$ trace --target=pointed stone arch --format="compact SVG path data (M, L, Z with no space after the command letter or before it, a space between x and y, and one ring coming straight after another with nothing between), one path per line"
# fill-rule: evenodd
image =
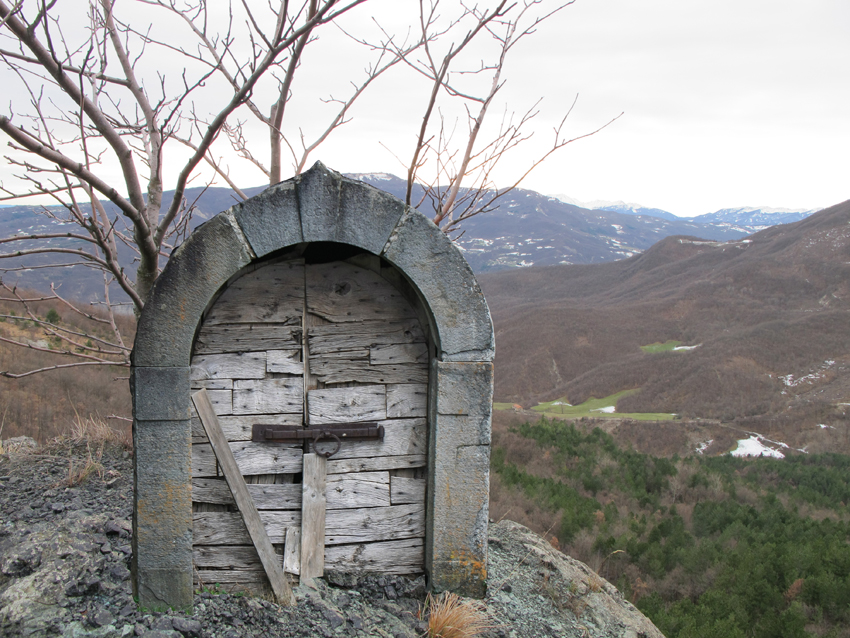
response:
M318 163L308 171L223 212L196 229L174 252L156 283L139 321L132 359L131 385L134 415L135 483L133 552L134 586L140 605L150 608L191 606L193 589L190 392L190 364L194 340L205 312L227 282L254 263L293 246L326 242L349 245L377 256L394 267L419 300L433 336L428 403L428 480L426 505L425 569L431 588L481 597L486 592L486 567L490 436L493 378L494 334L488 307L471 269L455 245L426 217L389 194L331 171Z

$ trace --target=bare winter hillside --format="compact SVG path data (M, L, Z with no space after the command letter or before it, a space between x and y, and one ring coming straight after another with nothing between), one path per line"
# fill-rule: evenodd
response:
M776 430L813 428L843 421L850 390L850 202L844 202L794 224L772 227L740 241L716 242L681 236L665 238L641 255L613 263L588 266L552 266L481 275L480 279L496 324L496 400L530 405L564 396L572 404L630 389L641 390L620 400L617 411L676 413L684 417L720 419ZM680 341L677 349L649 353L640 347Z

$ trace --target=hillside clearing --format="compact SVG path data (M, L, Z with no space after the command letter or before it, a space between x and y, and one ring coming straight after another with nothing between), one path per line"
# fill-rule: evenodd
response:
M621 413L616 411L616 405L620 398L636 394L639 389L632 389L619 392L600 399L591 398L578 405L570 405L567 398L563 397L550 402L541 403L531 409L549 418L580 418L584 417L603 418L610 418L657 421L674 419L677 415L668 413Z

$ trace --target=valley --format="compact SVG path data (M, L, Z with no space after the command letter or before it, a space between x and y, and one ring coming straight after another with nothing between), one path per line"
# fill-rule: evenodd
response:
M518 192L505 210L475 219L459 242L476 271L492 312L497 341L490 517L512 519L528 526L614 584L670 637L757 636L850 636L850 492L850 212L850 202L752 234L701 236L697 232L663 235L678 222L609 211L583 211L540 195ZM29 434L43 442L70 430L83 419L107 423L127 436L130 407L126 366L59 369L18 380L0 378L0 439ZM111 339L96 305L86 307L95 319L86 320L54 301L32 302L29 316L3 293L0 308L0 370L21 371L66 361L40 323L54 312L62 328ZM74 298L98 294L82 266L60 288ZM32 347L17 350L1 339L21 339ZM36 282L46 283L45 270L35 269ZM132 333L132 317L121 318ZM209 214L202 207L196 222Z

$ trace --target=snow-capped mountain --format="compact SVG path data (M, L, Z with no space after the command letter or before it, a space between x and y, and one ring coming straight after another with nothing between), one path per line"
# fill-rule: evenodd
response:
M692 217L677 216L662 209L647 207L640 204L620 201L596 200L583 202L564 194L551 195L568 204L591 210L602 210L630 215L646 215L668 220L685 221L716 226L749 234L775 225L796 222L822 209L798 209L763 207L742 207L721 209L714 212Z
M821 209L796 209L761 207L741 207L721 209L715 212L691 218L694 222L717 225L728 224L732 227L739 227L747 229L751 232L756 232L765 228L779 224L791 223L805 218Z

